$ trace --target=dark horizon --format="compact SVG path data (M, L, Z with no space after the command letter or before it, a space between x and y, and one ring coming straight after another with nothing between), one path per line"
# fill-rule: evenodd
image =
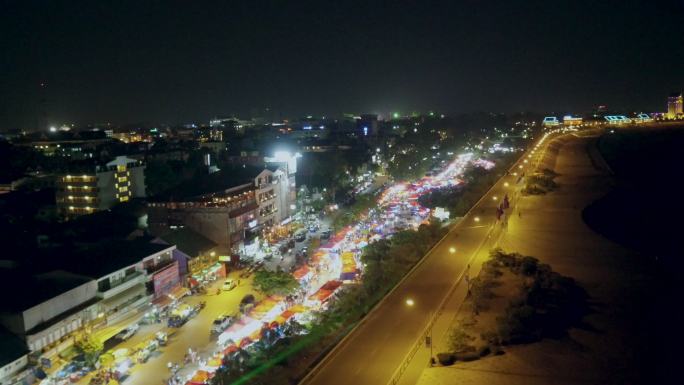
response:
M609 1L598 4L585 0L556 2L531 1L518 4L502 1L484 3L472 1L387 4L331 4L315 2L283 5L275 2L224 3L174 2L155 3L119 2L113 5L81 1L62 3L34 1L5 3L0 18L0 41L4 54L0 61L3 77L0 83L0 129L35 129L43 120L52 125L63 124L156 122L163 123L207 122L211 117L234 113L245 117L268 106L277 116L338 115L346 112L435 111L451 114L478 111L507 112L530 111L585 112L602 103L615 110L664 111L668 93L684 88L684 44L684 8L681 1ZM43 97L40 84L47 84Z

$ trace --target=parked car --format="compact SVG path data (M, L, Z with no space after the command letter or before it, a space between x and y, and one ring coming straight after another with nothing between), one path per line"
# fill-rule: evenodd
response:
M222 290L225 291L230 291L234 289L237 285L236 281L232 279L227 279L222 286Z
M211 333L214 334L219 334L223 332L229 325L231 320L230 321L230 316L226 314L221 314L213 321L212 326Z
M167 326L170 327L174 328L178 328L184 325L187 321L187 317L183 317L176 315L172 315L168 320Z
M307 235L306 230L302 229L295 234L295 241L298 242L303 242L305 239L306 241Z
M246 313L248 310L255 306L256 300L256 299L253 294L248 294L243 297L243 298L240 303L239 307L242 314Z
M321 239L329 239L331 235L332 231L330 229L326 229L321 232Z
M138 324L133 324L116 335L116 338L120 340L124 341L128 339L134 335L138 330L139 328Z

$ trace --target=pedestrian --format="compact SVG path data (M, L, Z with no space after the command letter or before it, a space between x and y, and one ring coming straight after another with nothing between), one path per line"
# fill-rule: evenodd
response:
M239 280L238 278L237 285L240 286L241 282L240 278Z
M521 212L519 209L518 214L519 218L521 218Z

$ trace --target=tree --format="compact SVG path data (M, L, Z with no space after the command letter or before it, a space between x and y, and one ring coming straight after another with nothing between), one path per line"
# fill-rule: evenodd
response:
M100 356L98 361L99 361L101 369L102 368L109 368L114 363L115 359L114 355L110 353L105 353Z
M90 365L94 365L97 361L98 357L104 348L103 342L98 338L90 334L86 334L80 339L76 342L75 346L78 351L84 354L86 362Z
M148 195L155 195L164 191L172 187L179 182L179 179L170 166L166 162L160 161L151 161L146 165L145 172L145 180L147 187L147 191Z
M259 290L268 295L278 294L281 295L289 295L300 286L298 282L292 275L282 271L277 271L273 272L262 269L256 272L254 279L254 286Z

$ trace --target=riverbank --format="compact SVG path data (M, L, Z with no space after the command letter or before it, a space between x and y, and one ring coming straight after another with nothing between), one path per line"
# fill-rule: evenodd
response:
M582 323L557 338L546 338L539 342L504 347L505 354L470 362L458 362L453 366L425 369L419 384L549 384L569 384L626 383L665 384L672 383L677 374L673 360L678 347L676 306L677 290L663 277L659 263L629 248L601 236L583 221L583 209L605 196L620 182L611 171L613 165L607 168L594 160L597 137L566 135L548 147L554 149L539 168L549 168L557 173L558 189L545 195L522 197L517 205L518 215L512 216L499 244L504 250L534 256L562 275L575 279L588 293L589 314L583 318ZM644 200L636 200L631 206L647 204Z

